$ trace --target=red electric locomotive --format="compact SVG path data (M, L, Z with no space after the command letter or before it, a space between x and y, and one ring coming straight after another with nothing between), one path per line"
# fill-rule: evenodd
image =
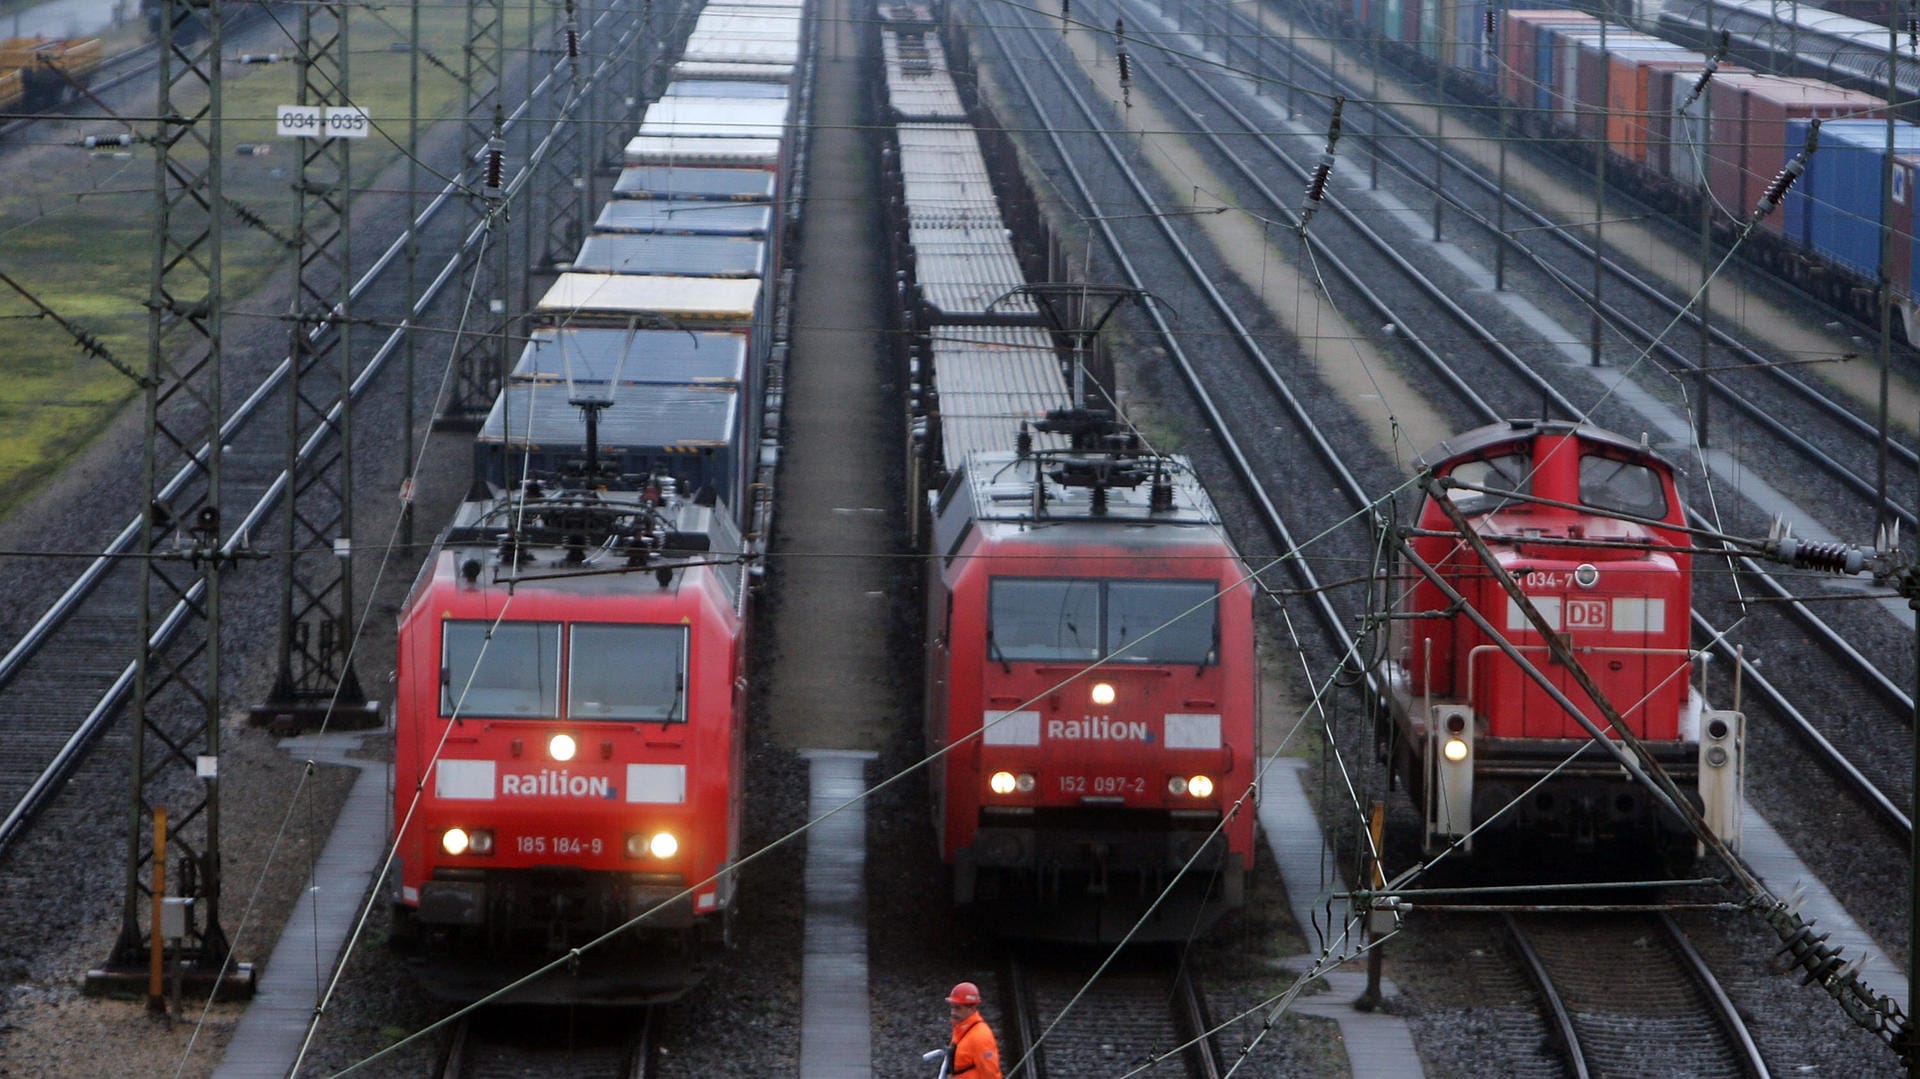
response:
M725 941L732 917L741 804L747 578L740 533L723 506L682 498L664 476L634 490L605 478L587 487L528 482L518 493L466 502L417 582L400 623L395 774L397 845L396 924L418 943L422 983L445 998L470 999L616 929L616 938L565 969L515 992L515 1000L637 1002L670 999L697 980L707 947Z
M1241 903L1253 857L1256 689L1250 579L1204 490L1182 458L1085 448L1112 444L1112 434L1073 438L1076 449L1035 449L1023 433L1021 453L972 452L934 501L929 585L927 716L929 746L952 748L936 764L934 819L957 903L972 904L1001 931L1050 939L1115 940L1153 909L1134 940L1184 938L1221 910Z
M1691 558L1672 467L1644 445L1585 424L1517 420L1474 430L1442 444L1424 459L1450 506L1491 554L1489 566L1438 500L1425 498L1392 591L1398 605L1392 624L1382 743L1422 812L1429 854L1458 840L1469 851L1496 841L1522 842L1543 850L1664 855L1671 864L1691 864L1697 844L1678 816L1609 753L1556 695L1603 732L1610 722L1567 665L1551 660L1547 640L1501 579L1513 582L1603 697L1694 801L1718 836L1737 843L1744 724L1739 712L1711 709L1697 684L1704 665L1690 643ZM1549 693L1528 671L1539 671L1559 693Z

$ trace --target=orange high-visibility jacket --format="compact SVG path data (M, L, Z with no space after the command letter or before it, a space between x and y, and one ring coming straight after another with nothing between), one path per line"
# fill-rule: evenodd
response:
M954 1025L952 1029L952 1075L958 1079L1002 1079L1002 1072L997 1050L997 1042L988 1025L977 1011Z

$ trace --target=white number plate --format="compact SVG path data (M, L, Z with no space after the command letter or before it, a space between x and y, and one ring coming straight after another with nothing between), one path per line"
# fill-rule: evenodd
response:
M370 132L371 124L367 112L361 108L290 105L280 105L276 111L276 134L282 137L307 137L367 138Z

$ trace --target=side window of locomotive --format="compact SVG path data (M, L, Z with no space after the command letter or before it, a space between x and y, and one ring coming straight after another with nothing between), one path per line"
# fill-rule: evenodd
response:
M993 660L1051 661L1087 661L1099 658L1101 642L1100 591L1099 582L999 577L991 582L988 655Z
M1205 665L1217 662L1218 621L1215 583L1208 581L1112 581L1108 586L1106 651L1117 662Z
M1647 518L1664 519L1668 512L1668 504L1661 474L1656 470L1641 464L1595 455L1586 455L1580 461L1580 501L1587 506Z
M687 718L685 665L687 631L683 626L609 625L573 625L570 630L567 693L567 716L574 720L685 722Z
M1447 475L1461 483L1503 492L1530 494L1532 463L1529 455L1516 453L1463 461L1455 464ZM1500 507L1503 500L1500 496L1482 491L1455 487L1449 489L1448 496L1461 513L1468 515L1488 512Z
M441 678L441 715L477 717L558 718L559 652L560 626L556 623L505 622L501 623L448 621L444 624Z

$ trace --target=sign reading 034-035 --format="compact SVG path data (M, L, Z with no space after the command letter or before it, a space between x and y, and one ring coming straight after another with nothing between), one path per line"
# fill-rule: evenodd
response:
M371 122L366 110L354 107L308 105L279 105L276 110L276 135L283 137L324 138L366 138L370 134Z

